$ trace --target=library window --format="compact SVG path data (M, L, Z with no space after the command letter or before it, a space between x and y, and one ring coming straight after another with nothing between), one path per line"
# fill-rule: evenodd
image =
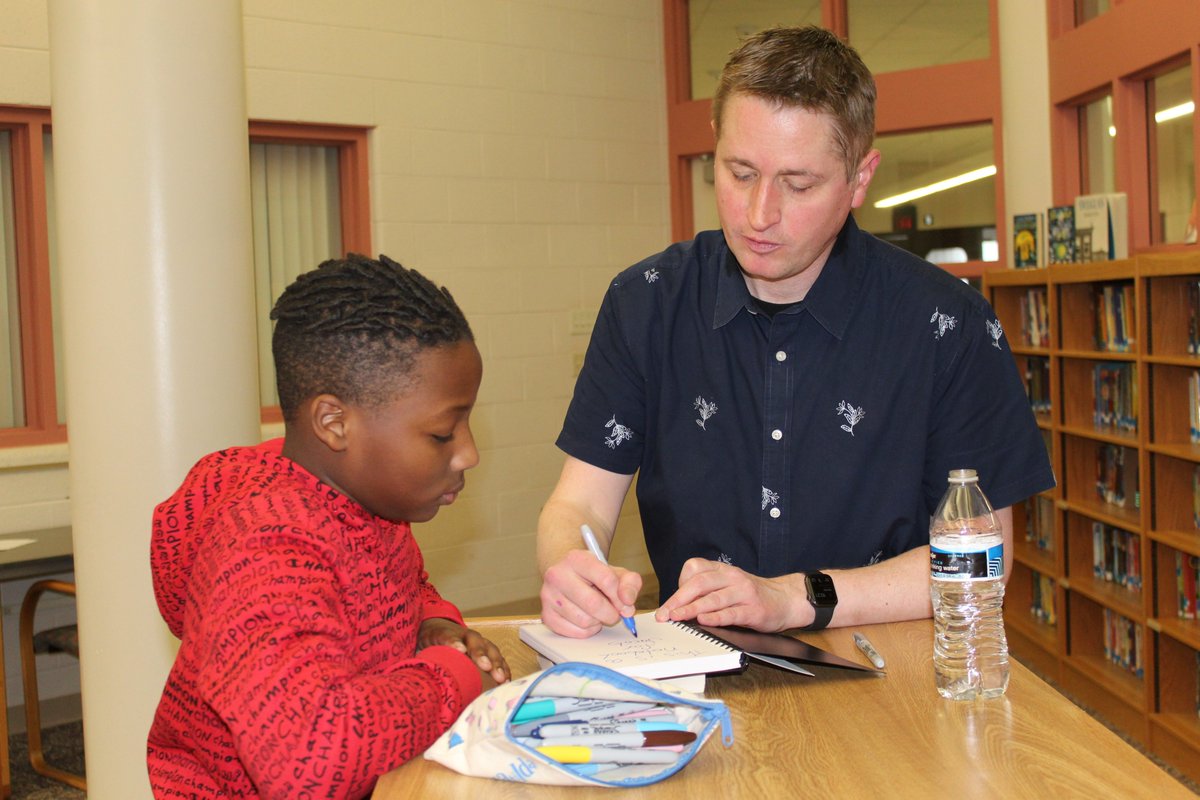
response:
M1086 22L1099 16L1109 10L1111 5L1111 0L1075 0L1075 19L1076 25L1081 25Z
M803 0L796 2L785 0L759 0L755 2L740 0L691 0L687 4L688 38L691 73L691 99L710 98L714 95L720 73L730 53L747 37L761 30L780 24L797 25L822 25L822 0Z
M882 155L865 204L854 212L859 227L935 263L958 263L972 261L995 261L999 258L996 228L996 168L993 152L993 130L990 124L921 132L877 136L875 145Z
M0 446L22 446L66 441L65 394L58 306L59 280L54 250L55 233L53 155L48 109L0 108L0 305L4 312L0 335ZM256 300L262 415L265 421L279 420L270 349L270 309L282 289L298 274L347 251L370 252L366 130L359 128L250 122L250 154Z
M1191 68L1189 64L1153 78L1148 82L1147 103L1149 138L1151 149L1150 167L1151 195L1151 242L1156 243L1196 242L1196 199L1195 188L1194 105L1191 81Z
M367 184L367 132L365 128L260 122L250 122L250 155L256 314L260 392L263 422L280 421L272 355L270 310L284 289L301 273L311 269L324 260L353 252L370 254L369 203Z
M1112 95L1107 95L1079 106L1080 158L1080 171L1082 182L1082 194L1112 193L1116 191L1115 164L1115 140L1117 133L1113 118Z
M848 41L860 54L869 69L875 74L988 58L990 53L989 1L983 0L846 0Z

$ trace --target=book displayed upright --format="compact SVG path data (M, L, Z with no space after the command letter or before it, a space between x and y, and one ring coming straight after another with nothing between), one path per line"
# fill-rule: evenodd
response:
M1075 198L1074 217L1076 240L1076 261L1081 262L1116 260L1128 258L1127 207L1126 195L1122 193L1082 195Z
M1013 254L1014 268L1036 268L1042 263L1041 251L1045 237L1043 231L1043 218L1041 214L1035 213L1013 215Z
M1073 205L1051 206L1047 211L1047 242L1046 251L1048 264L1074 263L1076 259L1075 236L1075 210Z

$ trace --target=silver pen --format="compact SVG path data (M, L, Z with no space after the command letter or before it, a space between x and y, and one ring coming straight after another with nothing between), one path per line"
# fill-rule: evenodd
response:
M862 633L854 632L853 639L857 647L869 660L877 669L883 669L886 663L882 657L866 637Z

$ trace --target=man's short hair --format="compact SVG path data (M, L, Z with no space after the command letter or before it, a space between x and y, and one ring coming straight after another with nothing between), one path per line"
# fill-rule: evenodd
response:
M422 349L474 339L470 327L448 290L383 255L377 260L350 253L345 259L329 260L297 278L279 297L270 315L275 322L272 345L280 405L285 421L291 423L304 400L327 392L350 403L371 407L387 402L409 386L414 356Z
M724 68L712 104L714 130L719 140L724 106L731 97L740 94L761 98L784 107L797 107L829 115L833 122L835 142L846 165L848 180L852 179L861 161L870 149L874 138L876 89L873 77L856 51L828 30L813 26L771 28L752 35L734 50Z

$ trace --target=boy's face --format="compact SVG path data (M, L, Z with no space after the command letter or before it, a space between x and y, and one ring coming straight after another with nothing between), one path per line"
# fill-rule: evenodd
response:
M414 360L412 381L402 393L378 407L346 406L345 415L346 435L350 438L337 477L338 488L375 515L394 521L423 522L434 517L442 505L452 504L465 485L464 472L478 464L479 457L469 425L469 415L475 403L482 372L482 359L473 341L462 342L420 350Z

